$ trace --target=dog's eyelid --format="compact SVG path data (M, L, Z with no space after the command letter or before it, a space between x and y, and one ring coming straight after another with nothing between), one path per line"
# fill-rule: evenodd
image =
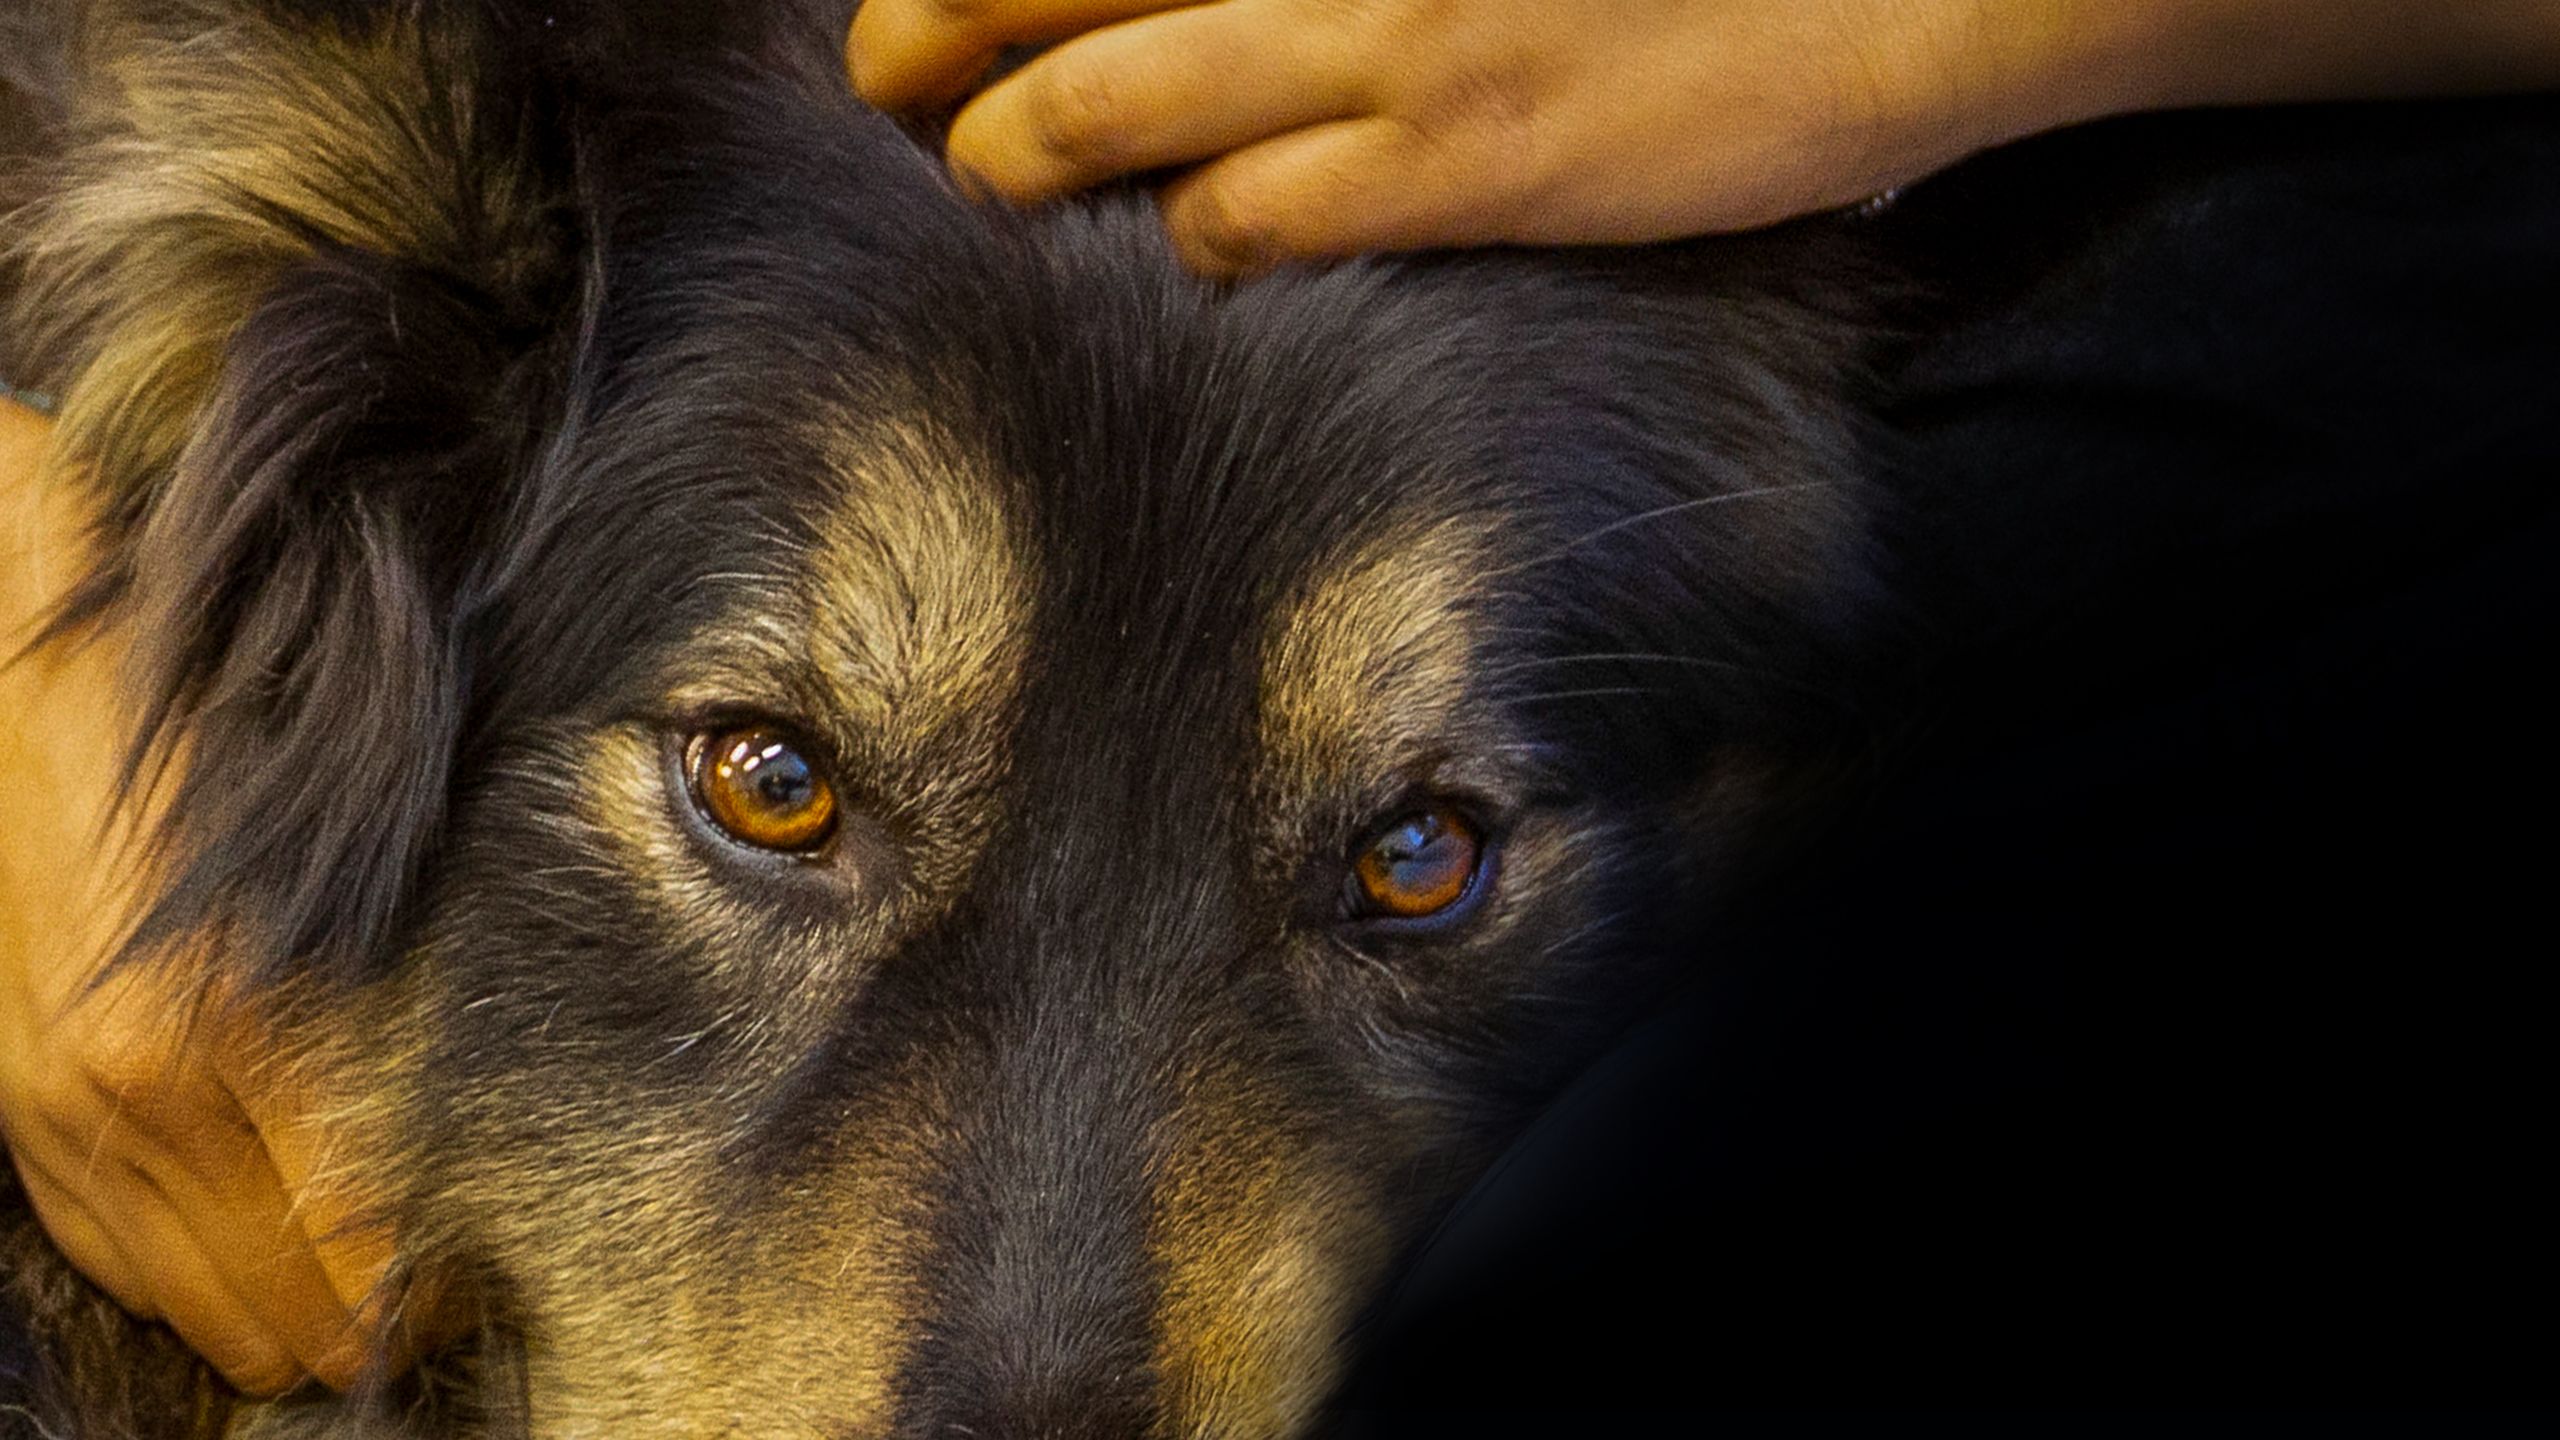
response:
M720 692L694 691L670 695L637 711L634 722L679 740L701 732L760 726L779 730L791 736L812 757L840 774L851 769L858 750L852 739L833 719L828 706L805 687L785 684L768 687L740 687Z
M1405 814L1438 806L1453 806L1489 836L1507 832L1530 805L1529 791L1487 767L1446 762L1415 768L1376 787L1343 809L1341 841L1346 853L1354 853L1382 827Z
M1381 903L1368 886L1373 877L1356 861L1344 869L1335 924L1338 934L1423 943L1457 940L1472 932L1501 889L1504 836L1483 832L1466 833L1465 873L1457 882L1454 892L1425 908L1403 911Z
M1498 855L1510 826L1495 808L1440 789L1410 788L1391 804L1374 809L1339 854L1323 864L1336 876L1333 923L1361 930L1421 935L1451 932L1482 909L1495 883Z

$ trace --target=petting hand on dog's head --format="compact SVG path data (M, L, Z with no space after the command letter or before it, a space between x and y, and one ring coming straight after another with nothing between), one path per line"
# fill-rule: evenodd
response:
M1209 0L867 0L848 39L848 64L858 93L888 111L957 108L947 146L954 170L1007 201L1036 204L1115 177L1176 168L1159 197L1174 246L1196 271L1231 276L1289 260L1446 245L1620 243L1747 229L1863 199L2011 138L2141 108L2524 87L2560 79L2560 33L2547 0L2480 0L2452 14L2435 0L2344 7L2325 0L1860 0L1811 7L1778 0L1659 0L1617 5L1531 0ZM1051 42L1055 48L973 95L1003 49Z
M118 976L85 993L129 903L129 875L100 831L115 807L122 735L113 636L91 644L50 645L0 670L0 1137L46 1230L85 1274L134 1313L164 1321L239 1388L277 1394L313 1378L343 1389L360 1376L382 1311L373 1294L390 1258L386 1236L346 1228L350 1198L313 1184L328 1149L298 1101L261 1072L263 1048L243 1025L187 1022L193 1005L182 987L147 969ZM32 411L0 400L0 654L14 654L45 607L77 573L82 533L61 488L38 483L47 427Z

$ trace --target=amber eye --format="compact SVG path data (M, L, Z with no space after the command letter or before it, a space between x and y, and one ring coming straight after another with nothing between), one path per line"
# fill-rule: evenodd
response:
M818 848L834 833L837 798L826 779L786 734L769 726L747 726L697 735L689 746L688 769L691 786L704 814L725 833L744 844L767 850L805 853Z
M1467 896L1481 863L1482 847L1478 832L1465 816L1446 806L1434 806L1407 814L1374 836L1354 860L1350 899L1354 915L1414 919L1436 915Z

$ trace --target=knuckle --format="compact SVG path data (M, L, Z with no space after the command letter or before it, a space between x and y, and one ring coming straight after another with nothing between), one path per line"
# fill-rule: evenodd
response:
M1295 17L1302 28L1324 27L1338 29L1364 25L1376 19L1382 7L1381 0L1297 0Z
M1414 25L1422 18L1417 12L1428 12L1436 8L1437 0L1298 0L1301 24L1345 28L1390 26L1402 28Z
M127 1097L139 1094L140 1077L133 1071L87 1063L67 1063L46 1069L27 1083L22 1102L29 1125L40 1126L65 1142L93 1146L115 1116L143 1108L128 1105Z
M220 1355L208 1353L206 1357L236 1388L247 1394L260 1396L279 1395L296 1388L307 1374L285 1351L262 1338L244 1337L229 1344Z
M197 1276L170 1271L152 1277L151 1289L168 1324L182 1340L236 1388L251 1395L277 1395L296 1387L307 1375L282 1342L255 1326L226 1302L201 1289Z
M963 78L965 58L986 42L997 19L988 0L874 0L857 8L846 38L846 65L855 91L864 101L882 109L901 109L931 99Z
M1425 56L1444 50L1452 37L1484 26L1483 10L1478 0L1299 0L1306 26L1359 37L1370 47L1393 46L1389 52Z
M1416 129L1445 145L1456 145L1478 153L1496 155L1526 153L1536 136L1540 108L1538 90L1526 65L1515 63L1481 63L1456 69L1425 93L1420 109L1421 123Z
M1192 189L1181 217L1182 240L1218 263L1242 270L1268 264L1282 252L1284 240L1274 209L1233 180L1210 173Z
M1087 65L1072 64L1062 60L1030 70L1024 101L1024 118L1032 141L1049 157L1083 168L1108 168L1125 149L1118 138L1125 119L1124 91L1113 76Z
M169 1109L172 1070L167 1059L136 1048L120 1047L87 1055L79 1065L65 1067L68 1072L53 1097L62 1107L57 1113L64 1119L96 1120L115 1115L130 1123L153 1124Z

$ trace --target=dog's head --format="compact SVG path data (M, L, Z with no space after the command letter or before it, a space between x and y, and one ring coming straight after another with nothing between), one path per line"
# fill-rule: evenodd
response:
M1835 702L1861 551L1837 382L1845 345L1794 242L1611 259L1493 257L1354 266L1223 291L1182 276L1136 202L1009 218L964 204L913 146L822 76L832 37L776 32L792 57L700 74L657 69L407 6L388 22L262 21L133 59L30 249L76 456L98 475L114 548L87 601L144 635L152 743L184 751L153 937L218 933L225 984L266 1000L350 1109L347 1165L396 1179L403 1240L485 1303L487 1390L539 1435L1291 1435L1323 1400L1347 1329L1403 1246L1678 960Z

